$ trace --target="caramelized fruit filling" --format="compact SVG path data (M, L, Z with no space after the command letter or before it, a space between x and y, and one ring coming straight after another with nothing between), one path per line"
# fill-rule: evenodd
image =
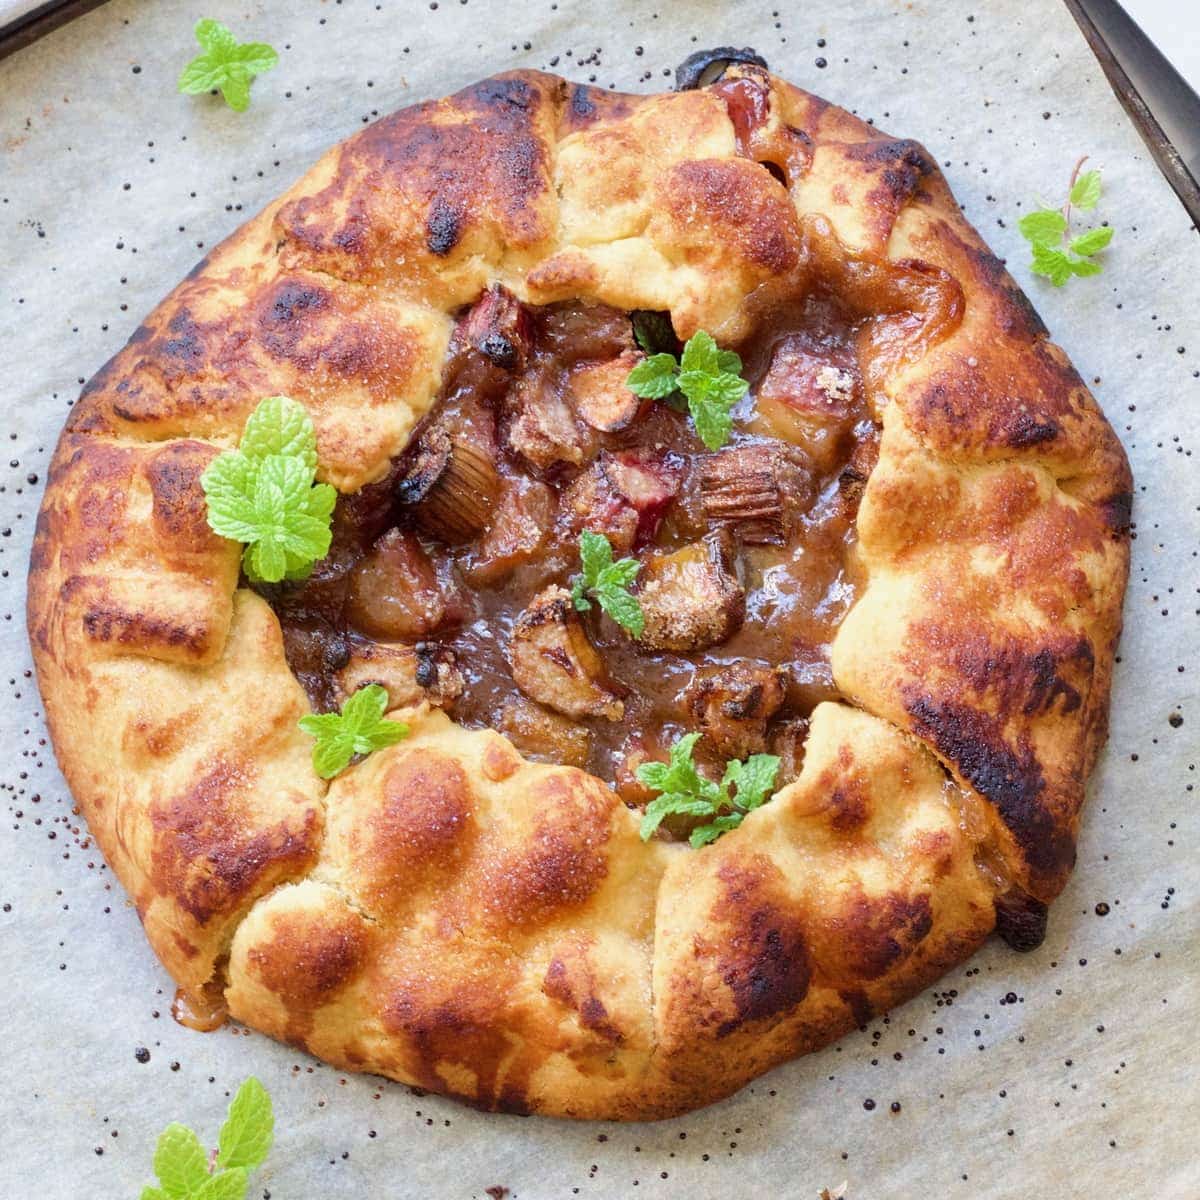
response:
M646 759L662 759L677 736L698 729L712 764L766 750L782 757L779 786L796 772L811 709L836 694L829 663L829 643L856 594L850 558L858 499L875 457L878 433L865 405L855 346L860 321L819 291L764 315L741 352L750 391L736 409L732 439L713 453L698 440L687 414L666 401L641 400L624 383L642 357L633 322L680 350L662 314L630 314L589 302L530 308L496 286L460 316L451 342L439 398L385 478L337 502L332 549L305 583L263 588L281 620L288 660L318 710L333 710L365 682L383 683L394 706L427 699L465 726L497 728L530 758L577 765L612 783L631 804L650 798L633 774ZM644 633L636 640L596 608L579 613L569 595L583 530L605 534L616 557L637 556Z

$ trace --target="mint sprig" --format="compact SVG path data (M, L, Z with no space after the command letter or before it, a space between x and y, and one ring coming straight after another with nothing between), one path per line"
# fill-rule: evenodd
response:
M329 484L314 484L317 461L315 429L305 409L285 396L264 398L248 419L238 449L219 454L201 475L201 485L206 495L209 525L217 534L245 544L243 567L251 581L272 583L307 576L313 563L326 555L331 541L330 520L337 494Z
M1101 178L1098 169L1079 173L1086 157L1079 160L1073 172L1067 202L1060 208L1042 207L1025 215L1017 226L1031 246L1031 271L1048 279L1054 286L1061 287L1073 276L1084 277L1099 274L1103 266L1092 257L1109 245L1115 232L1111 226L1099 226L1076 236L1071 236L1070 219L1072 207L1087 212L1095 208L1101 196Z
M267 43L239 43L227 27L216 20L202 19L195 25L194 34L203 51L185 66L178 81L178 92L186 94L197 94L219 90L228 106L238 112L248 109L250 98L250 85L255 76L273 68L278 62L277 52Z
M773 755L755 754L743 761L729 760L720 784L700 775L693 760L694 747L701 734L691 733L678 739L670 749L668 762L646 762L637 767L636 776L642 784L660 794L646 806L640 828L641 840L648 840L668 815L680 815L708 819L692 831L689 840L692 848L700 848L740 825L746 814L761 806L771 796L781 759Z
M379 684L368 684L348 698L339 713L309 714L298 720L299 728L316 739L312 754L313 768L320 777L330 780L345 769L356 755L365 755L400 741L408 735L409 727L404 723L384 719L388 698L387 690Z
M747 392L749 385L740 375L742 364L740 357L732 351L720 349L710 334L701 329L687 341L679 362L670 353L658 353L649 356L633 368L626 380L626 386L642 398L667 399L677 390L685 397L697 434L709 450L716 450L727 443L732 431L732 410Z
M640 562L628 556L614 562L611 545L604 535L584 530L579 541L582 572L572 579L572 600L577 611L588 611L592 607L591 600L595 600L608 615L635 638L640 637L644 630L644 617L639 600L628 590L640 570Z
M158 1185L146 1185L141 1194L141 1200L244 1200L248 1186L249 1174L265 1160L273 1142L274 1120L270 1098L262 1084L253 1076L244 1081L232 1100L219 1134L218 1151L211 1171L206 1153L195 1131L179 1123L170 1123L159 1137L153 1163Z

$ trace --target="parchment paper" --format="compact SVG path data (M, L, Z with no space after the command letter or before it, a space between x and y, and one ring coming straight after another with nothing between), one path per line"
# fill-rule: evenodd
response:
M0 728L3 734L0 913L6 973L0 1197L133 1197L148 1179L155 1136L171 1118L194 1124L211 1144L231 1090L252 1071L270 1087L278 1113L278 1140L255 1197L479 1197L503 1187L511 1197L811 1197L848 1179L851 1200L923 1197L1195 1197L1199 1195L1197 762L1200 725L1200 503L1196 451L1200 381L1200 242L1121 111L1065 11L1050 1L751 3L406 2L114 1L0 64L0 458ZM370 1077L346 1077L264 1037L232 1027L204 1036L171 1022L169 981L144 942L135 914L81 825L47 747L23 629L24 579L29 541L50 449L79 386L125 341L140 319L209 247L289 184L325 148L376 115L520 64L636 91L669 86L672 67L698 45L754 45L779 72L931 148L970 216L1014 271L1105 406L1135 462L1137 541L1108 747L1092 786L1074 879L1054 909L1046 945L1024 958L996 943L913 1002L831 1048L772 1073L724 1104L674 1122L626 1127L489 1116ZM1058 290L1031 278L1015 225L1022 204L1058 196L1082 153L1104 169L1103 213L1118 229L1102 275ZM238 116L210 97L177 97L174 79L194 50L190 26L203 14L279 47L280 67L255 82L250 112Z

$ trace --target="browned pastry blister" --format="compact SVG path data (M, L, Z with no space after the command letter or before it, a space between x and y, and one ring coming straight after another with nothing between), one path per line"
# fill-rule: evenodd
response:
M749 64L705 88L656 96L619 95L527 71L504 75L383 119L328 152L294 188L207 256L85 388L58 445L34 544L27 619L57 757L93 833L137 908L156 954L190 996L221 991L234 1017L347 1069L373 1071L491 1108L591 1118L660 1118L716 1100L777 1063L820 1046L912 994L972 953L996 925L1027 946L1071 869L1085 783L1102 742L1128 562L1129 470L1116 436L1021 292L963 217L930 155ZM872 429L821 504L859 506L851 553L858 595L832 641L832 676L788 681L763 668L703 677L688 695L694 722L737 754L760 750L790 687L816 704L780 730L795 778L737 828L704 849L638 834L638 818L619 793L581 768L527 760L502 732L462 726L441 710L473 687L463 654L397 644L347 645L328 684L334 697L382 681L413 734L324 783L311 770L306 693L289 667L278 613L238 579L238 548L209 531L198 476L265 395L286 394L305 405L318 431L319 477L349 496L389 475L441 388L446 351L467 345L502 372L525 367L530 351L521 308L575 300L669 314L681 342L701 329L740 347L774 304L821 287L854 319L854 345L820 379L828 402L778 420L764 384L743 491L732 458L694 492L722 530L766 553L796 522L853 392ZM430 435L422 487L441 497L430 518L454 541L473 535L493 504L497 513L465 572L482 586L507 579L543 554L558 472L595 459L572 486L582 528L604 506L620 553L643 540L648 516L693 485L606 447L641 414L613 386L640 352L614 346L615 370L578 369L554 424L512 392L488 436L527 461L530 479L494 481L489 450ZM493 721L539 756L586 763L595 731L523 698ZM746 598L712 548L714 602L698 635L737 636ZM566 594L549 590L526 624L531 644L555 634L590 663ZM588 679L579 709L636 719L638 699ZM800 428L814 447L810 469L768 448ZM474 328L456 329L462 310L487 294Z

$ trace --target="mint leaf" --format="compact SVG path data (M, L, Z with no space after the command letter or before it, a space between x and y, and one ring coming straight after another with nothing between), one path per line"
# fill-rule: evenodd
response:
M598 585L594 590L594 595L602 610L619 625L635 638L640 638L644 630L644 616L639 600L621 585L604 582Z
M747 392L749 384L738 376L725 373L710 374L700 370L685 369L679 376L679 387L687 398L697 435L709 450L716 450L726 444L732 432L732 409Z
M277 395L262 399L247 420L238 448L248 457L259 459L272 455L277 455L298 459L310 470L315 472L317 465L317 451L315 429L304 407L286 396Z
M665 352L673 356L678 344L669 313L651 310L636 310L630 315L635 339L639 347L649 355Z
M678 385L687 400L697 434L708 449L717 450L728 441L732 430L731 410L747 392L749 384L738 376L741 369L741 359L733 351L720 350L710 334L700 329L686 344L682 357Z
M718 348L714 338L704 330L699 330L686 343L680 362L681 371L693 371L708 375L716 375L720 370Z
M779 757L763 754L752 755L744 761L728 761L720 785L701 776L693 763L693 751L700 734L692 733L678 739L671 749L668 763L649 762L639 765L636 774L643 786L662 793L646 806L640 828L641 839L648 840L667 816L677 815L709 818L693 830L689 840L693 848L699 848L739 825L746 814L762 805L772 793L780 762Z
M153 1166L163 1192L173 1200L190 1200L192 1193L208 1179L207 1156L195 1132L180 1123L172 1123L159 1136L153 1162Z
M626 378L626 387L642 398L661 399L666 397L676 390L678 369L675 359L671 354L659 353L650 356L636 365Z
M325 556L332 540L329 521L336 498L334 489L324 484L313 486L312 473L299 459L270 454L260 464L255 476L253 496L239 498L236 513L243 513L246 499L250 499L254 520L244 560L247 574L252 580L276 582L306 565Z
M1073 276L1090 276L1101 273L1102 265L1091 260L1091 256L1105 248L1113 238L1113 228L1101 226L1071 238L1068 215L1071 206L1085 210L1095 208L1101 193L1100 173L1094 170L1079 175L1071 185L1068 202L1063 209L1043 208L1028 213L1018 223L1019 229L1031 246L1031 269L1033 273L1044 276L1055 286L1062 286Z
M572 599L574 608L581 612L589 611L592 606L587 597L582 575L575 575L572 580Z
M249 544L257 535L258 517L254 502L254 496L260 464L240 453L227 452L219 455L209 464L202 476L201 483L207 499L209 525L217 533L232 540Z
M314 484L317 459L315 430L304 407L287 398L278 396L264 399L248 418L238 450L218 454L201 476L210 527L220 535L246 544L242 565L251 581L272 583L305 576L313 563L327 555L331 541L330 520L338 493L329 484Z
M196 1134L181 1123L172 1123L160 1134L154 1157L154 1167L160 1186L147 1185L141 1192L141 1200L245 1200L249 1172L261 1164L271 1147L274 1123L271 1103L266 1091L257 1079L249 1078L240 1087L232 1100L219 1136L219 1148L215 1171L210 1174L207 1155Z
M196 24L194 32L202 51L184 67L178 81L178 91L185 94L198 94L218 89L228 105L236 111L244 111L249 105L251 83L254 77L277 66L278 55L272 47L264 43L239 44L229 29L215 20L203 19Z
M742 822L743 814L738 812L717 817L710 823L700 826L693 830L689 838L689 843L693 848L697 849L714 841L724 833L736 828Z
M204 51L211 53L227 54L238 45L236 39L228 28L216 20L210 19L202 19L195 25L194 36Z
M1062 286L1072 274L1071 260L1065 251L1041 245L1034 245L1031 268L1034 273L1047 277L1054 286Z
M746 393L750 385L739 376L742 366L741 358L733 351L719 349L713 337L703 329L688 339L677 365L673 356L666 353L655 354L638 364L627 377L626 385L639 396L664 400L677 407L672 398L677 389L683 393L697 433L708 449L715 450L727 443L732 431L731 410Z
M718 350L717 365L720 372L731 374L740 374L742 369L742 361L738 353L728 350Z
M239 1167L223 1171L211 1177L191 1195L190 1200L245 1200L248 1184L248 1173L245 1168Z
M612 548L606 536L589 531L583 531L580 536L579 544L584 586L590 588L597 583L601 572L613 563Z
M760 806L771 795L781 760L776 756L765 754L756 754L741 762L735 760L728 763L721 787L733 787L737 790L733 800L738 808L745 811L750 811Z
M1101 196L1101 179L1099 170L1090 170L1077 178L1069 194L1069 201L1072 205L1085 211L1095 208Z
M1086 232L1073 239L1069 245L1070 250L1080 256L1088 257L1106 248L1111 241L1115 230L1110 226L1101 226Z
M265 1088L256 1078L250 1077L244 1081L230 1104L228 1114L219 1134L217 1166L223 1168L255 1168L264 1161L271 1147L273 1137L274 1121L271 1100Z
M345 769L356 755L365 755L398 742L408 735L409 729L405 723L384 719L388 698L387 690L378 684L369 684L355 692L343 705L340 713L310 714L299 719L299 728L315 738L312 759L314 769L321 778L331 779Z
M603 534L584 530L579 541L582 572L572 579L572 596L574 607L580 612L590 610L592 598L615 621L636 638L644 632L644 617L639 600L628 591L640 570L640 563L630 556L614 562L610 543Z
M1053 245L1060 240L1068 225L1065 215L1058 209L1038 209L1023 216L1018 224L1021 234L1033 244Z

